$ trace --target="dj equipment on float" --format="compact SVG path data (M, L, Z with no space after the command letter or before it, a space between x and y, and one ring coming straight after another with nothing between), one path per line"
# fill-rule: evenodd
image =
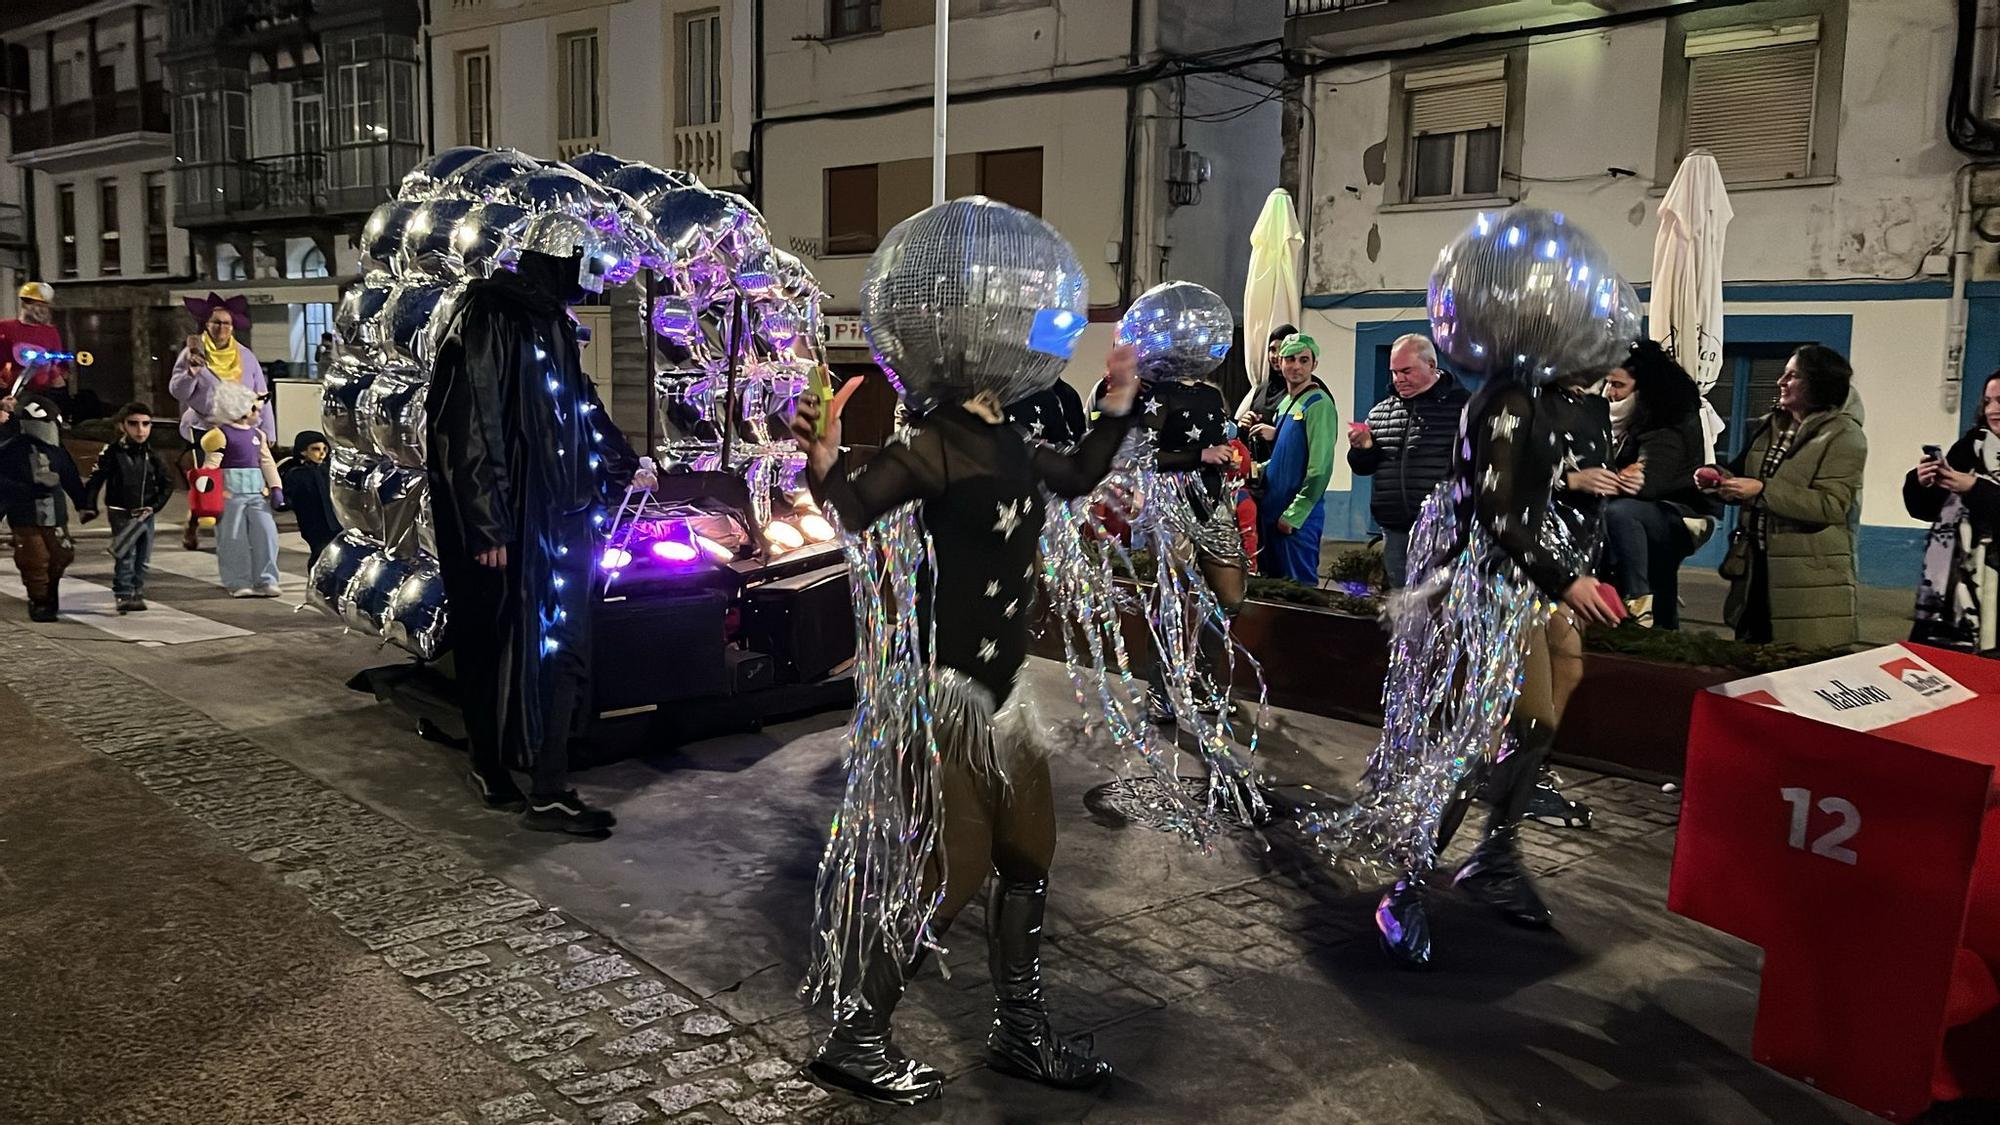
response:
M852 659L855 649L855 633L846 568L827 568L773 581L746 592L742 636L749 647L772 655L778 683L794 683L816 681Z

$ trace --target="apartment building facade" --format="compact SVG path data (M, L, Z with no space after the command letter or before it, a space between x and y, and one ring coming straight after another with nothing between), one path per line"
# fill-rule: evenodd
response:
M1164 279L1195 280L1240 303L1251 225L1267 193L1277 183L1282 73L1274 53L1283 15L1275 4L1229 0L1203 5L1085 0L952 0L946 196L979 193L1034 211L1058 228L1077 249L1088 279L1093 322L1068 377L1087 393L1098 377L1114 319L1137 293ZM861 369L868 359L854 301L868 256L894 224L930 203L934 6L931 0L764 0L755 146L760 203L780 244L803 258L828 289L833 358Z
M1949 143L1947 116L1958 27L1949 0L1754 0L1676 12L1657 0L1583 6L1538 0L1289 0L1288 41L1310 72L1289 161L1309 233L1306 326L1328 345L1320 371L1350 420L1387 394L1387 344L1403 332L1424 330L1424 286L1439 249L1480 213L1519 203L1561 211L1605 244L1624 276L1647 291L1661 196L1688 150L1703 148L1718 158L1735 212L1727 233L1723 374L1710 399L1728 425L1721 445L1733 449L1769 408L1789 350L1807 341L1830 345L1852 359L1871 448L1859 529L1864 580L1881 585L1914 585L1922 530L1901 511L1899 484L1925 444L1950 442L1968 422L1980 379L2000 363L2000 303L1986 228L1992 174ZM1358 538L1368 534L1368 483L1338 464L1329 496L1329 534ZM1963 346L1965 379L1949 382L1953 348ZM1711 563L1721 536L1689 565ZM1961 304L1952 272L1965 273Z
M316 420L316 345L330 326L341 289L359 275L357 236L373 208L393 195L402 178L428 152L427 107L419 5L390 0L168 0L168 29L163 60L172 106L173 185L177 223L188 232L195 276L182 295L217 291L248 296L253 311L249 342L278 384L278 409L282 431Z
M56 288L56 318L71 346L93 352L96 363L78 372L82 411L111 410L130 397L163 398L173 342L183 334L172 289L189 275L188 239L175 227L171 185L172 137L160 59L167 14L158 3L23 4L0 17L0 95L6 105L4 185L0 187L0 305L12 316L15 289L22 280L40 279Z

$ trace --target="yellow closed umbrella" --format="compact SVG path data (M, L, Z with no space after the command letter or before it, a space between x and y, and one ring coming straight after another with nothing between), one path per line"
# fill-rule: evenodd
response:
M1250 375L1252 396L1264 379L1263 348L1271 330L1284 323L1298 325L1301 314L1303 236L1290 195L1283 189L1272 190L1250 234L1251 249L1244 293L1242 318L1246 373Z

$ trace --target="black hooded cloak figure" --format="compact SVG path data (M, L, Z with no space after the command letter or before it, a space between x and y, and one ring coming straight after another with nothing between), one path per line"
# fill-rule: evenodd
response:
M605 504L621 494L637 467L637 457L608 417L580 364L576 328L565 307L584 295L582 247L571 257L522 252L516 270L471 282L442 338L428 392L428 464L438 553L450 607L449 636L476 775L489 807L519 807L520 796L506 769L530 769L534 792L527 817L553 821L532 826L598 834L611 825L609 813L586 809L567 789L567 749L576 709L588 701L596 555Z

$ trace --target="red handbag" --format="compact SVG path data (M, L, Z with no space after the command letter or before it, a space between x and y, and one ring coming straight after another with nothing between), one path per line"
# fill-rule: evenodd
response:
M223 473L221 469L195 469L188 472L189 494L188 500L191 516L211 524L221 515L224 505Z

